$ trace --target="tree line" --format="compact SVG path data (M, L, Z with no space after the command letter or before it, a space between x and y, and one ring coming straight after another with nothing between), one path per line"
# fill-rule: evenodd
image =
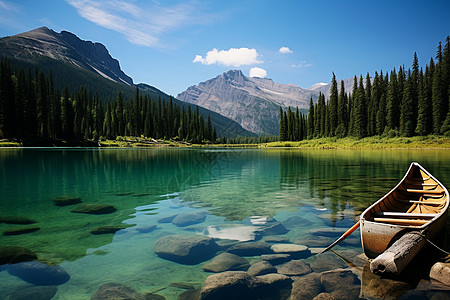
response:
M346 93L342 79L339 90L334 72L332 78L330 95L328 101L321 92L316 104L310 99L309 111L307 116L293 111L289 108L284 112L280 107L280 123L279 140L284 141L294 141L298 140L325 137L342 137L351 136L359 138L378 135L383 136L407 136L437 134L450 135L450 37L447 37L445 47L439 42L436 54L436 62L431 58L425 69L419 68L418 55L414 53L412 67L407 70L403 67L385 74L376 72L372 79L368 73L364 80L361 74L359 79L355 76L351 93Z
M139 88L136 88L134 97L125 100L120 90L115 100L105 101L100 101L98 94L88 90L82 86L75 92L70 93L66 87L61 90L54 88L52 71L47 76L41 71L29 68L26 73L22 67L13 71L7 58L2 58L0 62L0 138L27 138L79 140L86 139L115 139L119 136L141 136L167 139L177 137L182 140L194 143L217 140L216 129L212 126L210 117L205 121L203 116L199 114L198 106L192 110L190 104L187 109L174 104L171 97L168 102L160 97L156 100L140 93Z

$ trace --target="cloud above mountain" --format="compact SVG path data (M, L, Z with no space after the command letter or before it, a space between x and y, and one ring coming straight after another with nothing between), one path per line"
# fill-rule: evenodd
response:
M252 67L249 72L249 76L252 77L265 78L267 75L267 71L261 68L257 67Z
M117 32L121 34L130 42L137 45L152 47L162 47L161 36L164 33L195 24L202 24L210 22L212 20L211 16L203 12L201 5L197 2L192 1L184 2L170 6L162 4L156 1L138 3L121 0L105 0L101 1L85 0L67 0L65 1L75 8L80 16L100 26Z
M280 53L285 54L290 54L294 52L288 47L284 46L280 48L279 51Z
M206 53L204 57L200 55L196 55L193 61L195 63L199 63L207 65L217 64L222 65L235 67L239 67L244 65L248 65L257 64L263 62L258 58L261 56L256 49L242 48L231 48L227 50L219 50L215 48Z

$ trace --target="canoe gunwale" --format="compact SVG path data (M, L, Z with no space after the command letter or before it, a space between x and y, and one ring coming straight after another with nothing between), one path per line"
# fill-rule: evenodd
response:
M362 246L366 255L370 258L376 254L376 256L385 250L381 251L382 246L376 245L377 241L368 241L372 239L376 238L381 240L380 244L390 244L393 239L409 231L428 231L432 236L434 231L444 224L449 207L449 194L447 188L417 162L412 162L404 176L393 189L367 208L360 216L361 234ZM442 196L446 197L445 204L437 214L432 218L421 218L428 221L422 225L406 225L392 224L374 221L373 219L374 207L384 201L396 191L401 190L400 186L405 183L410 173L414 171L413 168L418 168L425 173L429 177L422 180L427 180L432 179L437 183L437 187L443 188ZM365 238L369 239L365 242ZM417 219L421 219L419 216ZM369 214L370 218L367 217ZM375 249L377 247L380 249Z

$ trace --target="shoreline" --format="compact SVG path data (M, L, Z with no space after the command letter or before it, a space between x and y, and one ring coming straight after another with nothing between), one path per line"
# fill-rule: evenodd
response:
M55 148L59 148L63 147L68 148L74 147L87 148L164 148L168 147L173 148L241 148L264 149L310 149L333 150L406 150L410 149L421 150L450 150L450 137L429 135L431 136L399 137L394 137L390 138L377 136L360 139L354 138L328 138L310 139L299 141L280 141L267 143L251 144L192 144L182 141L170 139L168 140L156 140L151 138L135 137L120 137L115 140L98 141L86 140L75 141L51 140L19 141L16 139L6 139L0 140L0 148L32 148L36 147Z

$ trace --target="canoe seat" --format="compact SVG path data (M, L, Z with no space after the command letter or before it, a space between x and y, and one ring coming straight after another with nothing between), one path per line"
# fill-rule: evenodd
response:
M440 194L444 193L444 190L428 190L410 189L403 189L402 191L410 193L427 194Z
M389 217L408 218L431 218L429 219L433 218L439 214L425 213L413 213L393 212L375 212L374 215L377 216Z
M422 220L408 219L388 218L374 218L375 223L376 222L393 224L394 225L416 226L421 226L429 222L429 220Z
M442 205L446 202L434 202L430 201L412 200L406 200L398 199L396 200L405 203L416 203L422 205L431 205L433 206L438 205Z

